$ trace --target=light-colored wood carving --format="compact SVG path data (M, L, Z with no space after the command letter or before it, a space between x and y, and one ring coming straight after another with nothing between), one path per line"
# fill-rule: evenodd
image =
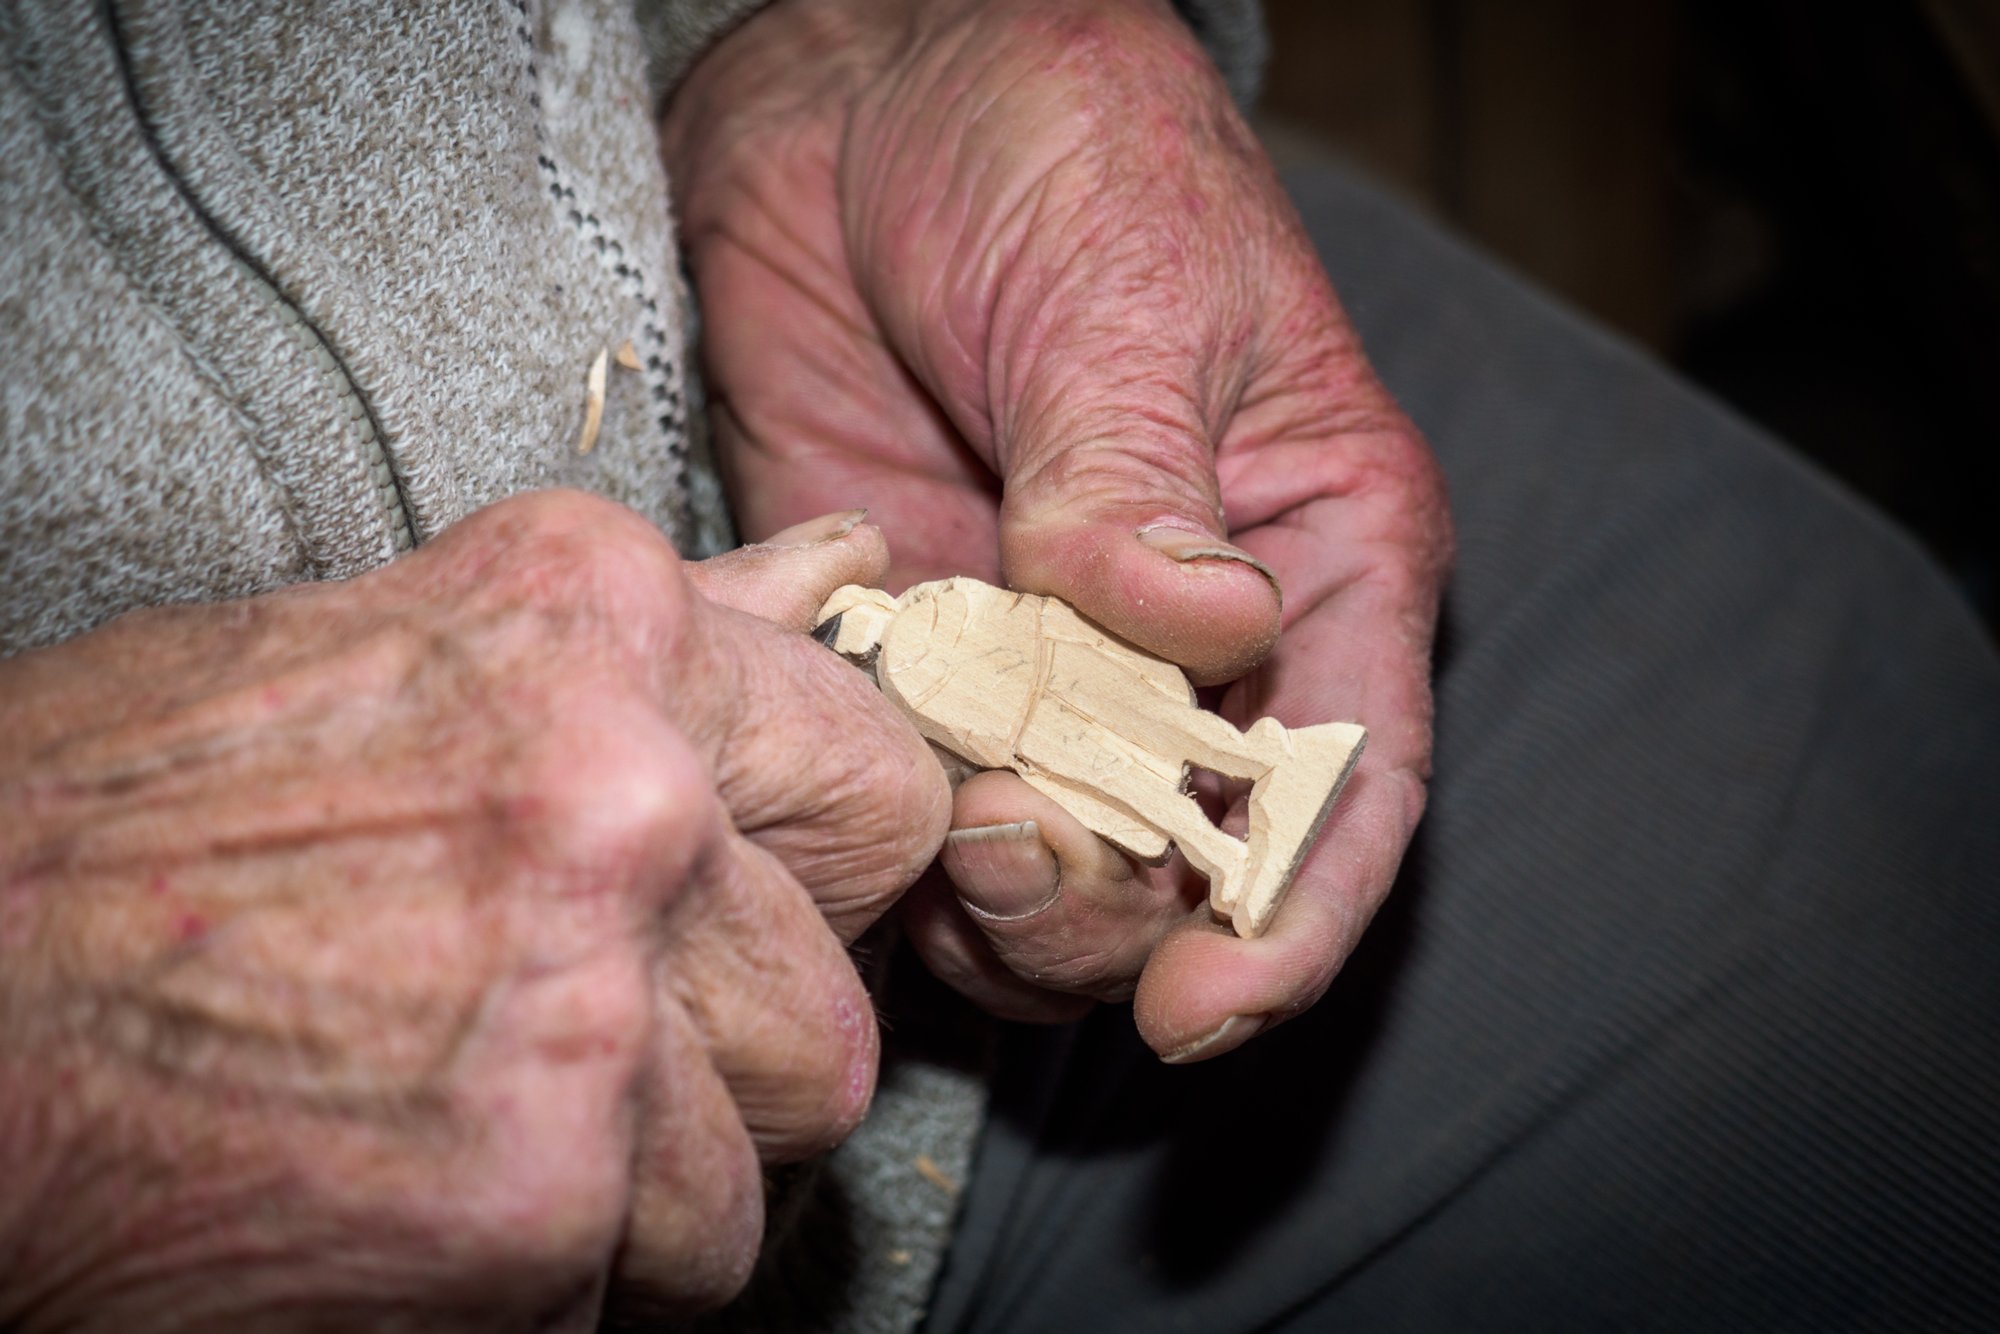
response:
M913 586L899 598L851 584L836 591L820 611L821 638L837 651L874 671L878 684L933 745L979 769L1011 769L1090 829L1138 860L1159 865L1174 846L1209 881L1211 908L1245 938L1264 932L1360 754L1367 733L1359 724L1339 722L1289 729L1267 716L1243 731L1197 705L1192 688L1179 668L1114 636L1054 598L1009 592L967 577ZM1186 788L1193 766L1250 783L1248 838L1240 841L1212 825Z

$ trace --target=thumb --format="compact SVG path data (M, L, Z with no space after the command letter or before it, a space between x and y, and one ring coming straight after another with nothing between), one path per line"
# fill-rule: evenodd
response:
M1279 635L1281 597L1276 577L1266 565L1227 540L1211 443L1200 423L1178 424L1137 404L1110 414L1101 431L1084 434L1056 432L1009 442L999 544L1005 580L1015 590L1056 595L1121 637L1182 666L1198 685L1233 680L1255 667L1269 654Z
M692 584L706 599L795 630L811 630L816 613L835 589L847 584L879 585L888 570L888 546L880 529L862 522L866 510L851 510L824 515L790 527L760 542L684 567Z

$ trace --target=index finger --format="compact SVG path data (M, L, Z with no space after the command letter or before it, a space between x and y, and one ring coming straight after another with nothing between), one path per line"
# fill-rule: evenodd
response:
M947 778L927 745L864 674L804 635L723 604L695 598L697 623L679 663L681 685L667 708L695 746L737 831L776 856L810 893L835 929L847 940L857 935L930 863L947 830L951 801ZM869 546L852 533L817 547L785 548L744 556L723 577L692 575L698 585L779 612L817 605L860 561L880 569L880 539L858 557L842 548Z

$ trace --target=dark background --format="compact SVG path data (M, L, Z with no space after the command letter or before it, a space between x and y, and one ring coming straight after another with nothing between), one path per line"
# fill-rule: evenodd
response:
M1265 0L1274 45L1258 125L1279 162L1333 153L1351 161L1547 288L1633 339L1799 449L1896 517L1938 556L1991 626L2000 627L2000 0L1922 0L1854 7L1779 0Z

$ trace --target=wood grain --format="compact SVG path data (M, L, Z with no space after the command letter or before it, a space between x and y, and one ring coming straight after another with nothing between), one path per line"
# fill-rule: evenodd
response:
M1247 939L1266 930L1361 751L1367 732L1357 723L1337 722L1290 729L1267 717L1243 731L1200 707L1181 669L1114 636L1055 598L1016 593L962 577L917 585L900 597L851 585L835 591L818 616L832 648L873 671L879 686L933 745L975 768L1012 770L1098 835L1139 861L1159 865L1175 847L1209 881L1211 908ZM1250 783L1248 838L1240 841L1212 825L1187 788L1194 767Z

